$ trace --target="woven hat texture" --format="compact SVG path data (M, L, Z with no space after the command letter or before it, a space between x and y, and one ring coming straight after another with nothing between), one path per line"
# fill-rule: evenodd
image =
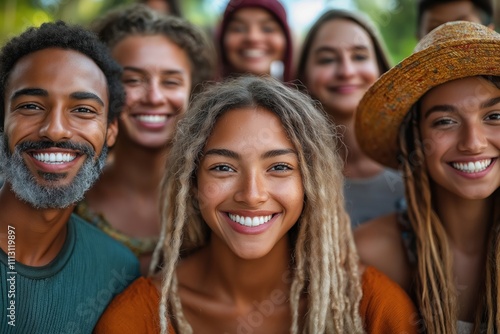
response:
M398 137L399 129L404 118L414 104L429 90L441 84L454 80L471 76L486 75L500 76L500 34L480 24L462 21L456 21L443 24L432 31L421 40L412 54L379 78L366 93L360 102L356 115L355 125L356 137L363 151L376 161L386 166L394 168L398 168Z

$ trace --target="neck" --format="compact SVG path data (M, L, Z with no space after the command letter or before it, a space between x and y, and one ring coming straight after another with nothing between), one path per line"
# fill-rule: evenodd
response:
M207 265L210 269L208 274L208 278L213 286L218 289L220 294L239 305L251 305L257 301L269 299L271 295L279 292L281 296L288 296L291 282L291 274L289 266L291 256L289 237L286 235L280 240L270 252L261 258L253 260L244 260L235 255L227 246L224 242L212 234L212 238L209 244Z
M494 199L492 195L486 199L472 200L460 198L456 196L450 196L449 191L444 194L440 194L443 190L436 189L436 201L435 199L436 210L445 229L450 241L450 246L454 249L466 254L479 254L483 253L486 247L489 232L493 218Z
M148 149L120 138L115 147L113 147L111 155L113 160L106 172L107 176L112 176L118 183L114 184L124 184L138 192L150 194L156 194L158 190L165 171L169 148L163 147L156 149Z
M374 161L365 154L360 147L355 137L354 120L354 112L352 115L334 118L330 116L330 118L334 124L340 126L339 131L343 144L340 148L341 156L345 158L344 175L348 178L368 178L376 175L383 171L383 167Z
M9 230L15 232L15 258L17 262L31 266L42 266L51 262L58 254L64 244L66 239L67 223L73 209L73 206L63 209L37 209L26 203L18 199L12 191L8 182L6 182L0 191L0 238L0 248L7 253L8 245L8 239L7 237Z

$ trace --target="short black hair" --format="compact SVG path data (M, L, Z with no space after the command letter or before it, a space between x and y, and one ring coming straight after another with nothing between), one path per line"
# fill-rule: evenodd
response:
M481 21L483 25L490 25L493 21L493 6L491 0L470 0L470 1L478 11L479 9ZM420 30L421 22L424 12L437 5L459 1L457 0L419 0L418 4L417 15L417 29Z
M119 115L124 103L125 95L121 80L122 69L112 58L106 46L99 40L95 34L78 25L67 25L63 20L51 23L44 23L38 28L32 27L28 29L20 35L7 42L0 52L0 130L4 128L5 108L5 90L10 73L18 61L23 57L37 51L49 48L60 48L79 52L92 59L105 75L108 89L109 99L108 122L114 119Z

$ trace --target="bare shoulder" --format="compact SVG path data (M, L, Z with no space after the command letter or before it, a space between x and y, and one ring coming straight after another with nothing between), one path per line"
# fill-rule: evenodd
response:
M358 249L364 250L365 246L371 247L376 245L383 248L399 246L401 237L396 215L397 214L389 214L391 215L382 216L362 224L354 229L354 236Z
M366 265L375 267L401 286L408 292L410 285L410 265L408 261L406 250L402 240L401 231L397 222L397 217L395 213L377 218L361 225L354 230L354 236L357 249L362 263Z

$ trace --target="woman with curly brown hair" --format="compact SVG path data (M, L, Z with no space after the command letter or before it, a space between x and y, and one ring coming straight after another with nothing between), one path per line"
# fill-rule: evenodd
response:
M452 22L438 27L420 41L414 53L381 77L366 94L360 104L356 120L356 132L359 143L365 152L382 164L395 168L399 166L404 174L408 207L406 211L369 222L355 230L356 241L362 261L378 268L402 286L417 301L423 320L421 328L429 333L497 333L500 329L499 295L500 259L500 192L500 166L498 160L500 153L500 35L482 24L466 22Z
M142 278L113 302L97 328L97 333L140 332L146 328L152 333L174 328L177 333L332 333L416 333L412 321L417 320L413 305L401 289L373 268L359 267L348 216L344 211L342 196L342 163L337 152L337 134L307 96L271 78L242 77L216 86L203 93L189 109L176 134L163 189L163 219L161 237L154 257L153 266L162 258L163 273L150 279Z
M192 94L196 93L204 81L211 79L214 69L213 49L201 31L187 21L171 16L164 16L143 5L132 5L109 13L94 23L93 28L109 48L113 57L123 68L122 80L126 93L126 103L119 119L119 134L115 145L112 150L112 159L99 180L76 209L76 213L130 248L140 258L142 274L147 274L152 253L157 241L160 230L159 202L160 192L159 186L167 161L173 135L178 121L184 114Z

